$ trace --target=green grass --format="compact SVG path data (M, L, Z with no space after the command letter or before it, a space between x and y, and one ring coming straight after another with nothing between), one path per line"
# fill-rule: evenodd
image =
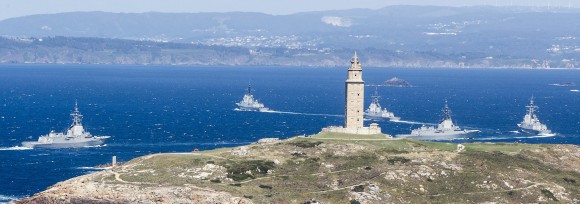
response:
M525 144L505 143L466 143L468 144L464 144L466 152L467 151L485 151L489 152L493 151L508 152L512 153L519 152L523 150L531 150L536 149L539 147L536 145Z
M415 145L417 145L413 147L425 147L431 149L446 151L455 151L457 148L457 144L452 143L436 142L429 142L420 140L408 139L403 139L403 140Z
M389 137L385 135L380 134L374 135L361 135L342 133L322 132L311 137L311 138L316 139L389 139Z
M421 151L420 147L428 150L455 151L457 148L457 144L450 143L434 142L430 142L418 140L410 139L390 139L384 135L357 135L341 133L330 133L326 132L324 133L320 133L309 138L299 138L295 140L299 141L312 140L319 141L337 143L351 143L364 145L368 145L394 151L408 152L413 150L417 151Z

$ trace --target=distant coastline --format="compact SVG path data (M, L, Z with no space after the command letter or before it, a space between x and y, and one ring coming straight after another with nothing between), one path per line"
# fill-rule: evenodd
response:
M138 65L233 66L275 66L298 67L344 67L345 61L354 50L365 56L360 60L368 67L426 68L495 68L532 69L579 69L580 61L556 62L538 64L535 60L523 57L517 58L508 56L504 59L499 57L492 61L488 57L467 59L456 59L451 55L445 55L435 52L410 52L404 55L385 49L368 48L364 49L334 49L324 52L308 49L270 48L260 48L260 54L252 51L258 48L217 46L177 43L95 38L63 37L52 37L43 39L25 38L29 40L4 38L0 37L0 64L77 64Z
M303 65L281 64L222 64L224 63L216 64L211 64L207 63L201 64L168 64L138 63L124 64L102 63L33 63L29 62L21 63L8 63L0 62L0 67L4 66L15 65L63 65L67 66L82 65L109 65L114 66L116 65L121 66L125 65L144 66L159 66L190 67L201 66L199 67L212 66L234 67L243 68L245 67L250 68L263 67L292 68L304 67L317 68L342 68L345 66L336 66L314 65ZM377 65L366 67L371 69L380 68L395 68L418 69L424 68L435 69L509 69L532 70L580 70L580 68L541 68L525 67L513 66L491 67L485 67L481 66L473 67L466 67L450 66L446 67L442 66L395 66L387 65L383 66ZM383 85L373 85L368 86L385 86Z
M227 12L221 13L139 13L73 12L27 16L0 20L0 64L17 63L78 64L191 65L321 67L342 67L355 50L363 56L360 60L368 67L435 68L529 68L537 69L560 68L580 68L580 61L577 56L580 51L580 32L576 29L580 13L580 9L558 9L527 7L502 7L480 6L469 7L425 6L388 6L381 9L360 9L310 12L280 16L256 13ZM112 25L110 19L116 19Z

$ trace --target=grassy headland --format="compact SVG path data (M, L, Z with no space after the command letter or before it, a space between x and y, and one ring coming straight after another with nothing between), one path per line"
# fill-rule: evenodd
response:
M155 202L177 203L181 202L218 203L303 203L315 200L324 203L472 203L489 202L512 203L562 202L569 203L580 202L580 147L572 145L542 145L499 143L467 143L462 151L457 151L458 144L420 141L409 139L388 139L382 135L358 136L330 133L323 133L309 137L296 137L275 143L255 144L233 148L222 148L198 153L158 154L136 158L123 165L105 171L79 177L60 183L22 202L47 201L51 203L60 201Z

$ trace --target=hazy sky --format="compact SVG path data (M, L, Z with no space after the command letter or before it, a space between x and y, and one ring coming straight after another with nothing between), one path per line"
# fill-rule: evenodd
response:
M306 11L330 10L356 8L370 8L375 9L384 7L390 5L440 5L461 6L484 5L504 6L515 5L525 6L560 7L580 7L580 0L349 0L231 0L0 0L0 20L8 18L37 14L58 13L76 11L97 11L120 12L127 12L131 13L155 11L160 12L217 12L238 11L259 12L280 15Z

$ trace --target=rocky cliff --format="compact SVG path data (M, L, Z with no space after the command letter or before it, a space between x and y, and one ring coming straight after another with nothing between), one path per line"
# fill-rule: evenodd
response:
M282 141L272 140L264 143L199 152L157 154L140 157L110 169L60 182L44 191L15 203L317 203L508 203L528 203L549 202L580 203L580 147L573 145L545 145L486 143L469 143L461 145L449 143L426 142L407 139L398 140L388 139L383 136L355 136L325 133L309 137L297 137Z

